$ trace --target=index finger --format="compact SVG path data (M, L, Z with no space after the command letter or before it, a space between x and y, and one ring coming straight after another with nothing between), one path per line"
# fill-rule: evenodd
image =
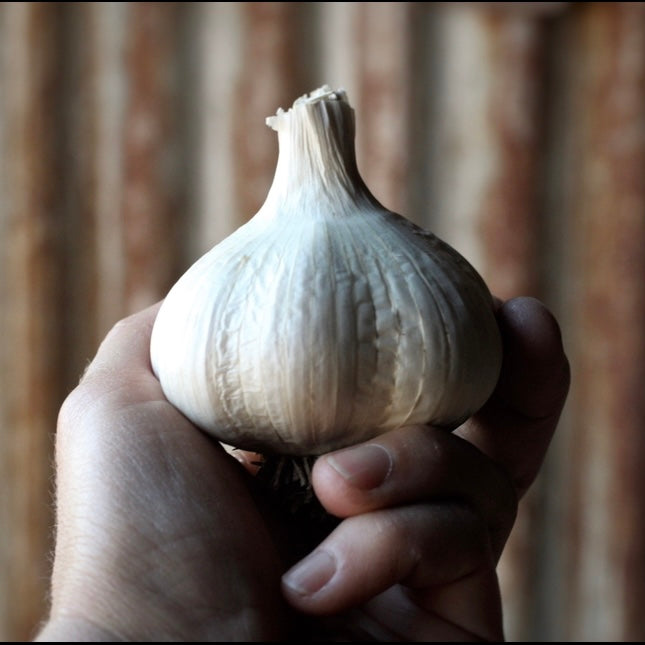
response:
M455 432L473 444L505 469L514 483L520 496L530 487L540 469L562 411L570 386L570 368L563 346L560 328L553 314L536 298L522 297L503 302L498 311L498 321L502 335L504 351L502 370L496 390L483 408Z
M161 303L161 301L145 309L120 320L114 325L100 345L94 358L85 372L85 377L91 376L95 371L112 372L120 379L123 371L135 370L140 371L151 371L150 364L150 338L154 322Z
M161 303L157 303L116 323L101 342L96 354L87 367L78 384L67 397L62 407L63 411L99 406L103 402L124 402L165 400L158 381L154 376L150 363L150 337L156 314Z

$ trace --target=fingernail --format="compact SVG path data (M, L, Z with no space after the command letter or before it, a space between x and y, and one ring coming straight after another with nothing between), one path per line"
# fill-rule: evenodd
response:
M387 450L378 444L368 444L343 450L327 456L327 462L342 476L350 483L357 488L365 490L375 488L383 483L392 470L393 464L391 456Z
M336 561L328 551L319 550L314 552L295 566L284 575L282 580L284 585L301 595L310 595L315 593L324 587L332 578L336 570Z

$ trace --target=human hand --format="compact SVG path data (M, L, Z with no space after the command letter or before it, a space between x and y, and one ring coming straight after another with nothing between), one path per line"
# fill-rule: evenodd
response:
M269 535L238 464L223 451L219 443L198 430L165 399L149 364L150 335L158 305L119 322L104 340L78 386L69 395L60 410L56 442L56 542L51 592L51 616L36 640L246 640L275 639L281 632L284 604L276 595L281 569Z
M165 400L149 366L148 343L156 306L125 320L109 334L82 380L61 409L57 440L57 535L52 586L52 614L36 640L190 640L269 641L302 636L289 627L295 616L310 616L306 630L321 628L350 640L437 640L502 639L501 607L494 568L514 520L516 500L531 483L540 466L567 393L568 369L556 323L540 304L527 298L502 305L499 322L505 339L506 357L500 387L482 412L452 434L432 428L408 427L372 440L364 451L323 456L312 473L315 491L328 510L345 519L304 565L313 576L314 593L306 593L307 578L292 569L282 581L283 596L278 593L283 566L272 525L253 492L253 478L214 441L195 427ZM317 573L311 562L324 565Z

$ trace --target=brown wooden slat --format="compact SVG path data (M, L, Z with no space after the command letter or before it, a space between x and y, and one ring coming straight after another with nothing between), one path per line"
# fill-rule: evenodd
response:
M237 215L240 224L252 217L264 202L275 170L278 152L277 134L265 125L265 118L275 113L278 108L288 109L296 98L314 89L304 76L298 35L302 9L301 3L277 2L270 3L250 2L241 4L242 18L242 66L237 82L236 109L233 115L233 145Z
M576 290L570 305L574 307L576 336L573 405L574 442L578 464L573 473L572 525L572 613L569 636L574 639L641 640L645 637L645 589L642 582L645 576L645 507L642 500L645 468L645 399L642 392L645 379L645 182L645 3L585 3L577 13L578 80L575 113L577 171L573 188L575 227L573 244Z
M439 14L437 33L440 66L436 73L437 139L433 167L437 232L466 256L482 274L494 294L504 299L521 295L549 296L540 286L539 242L541 231L538 194L542 177L540 165L544 131L543 109L546 33L542 15L500 6L484 8L472 2L456 8L446 3ZM535 598L535 569L538 565L538 536L542 500L538 483L522 502L517 522L500 564L500 576L505 607L505 622L508 639L514 640L530 638Z
M51 442L59 399L59 369L63 356L60 340L61 254L62 250L59 133L57 126L61 72L56 54L61 36L61 15L58 3L4 3L0 8L0 115L3 148L0 207L1 239L0 304L0 440L1 444L0 567L0 634L4 640L29 640L38 621L43 617L47 587L51 496L50 472Z
M181 113L182 62L181 39L182 24L191 8L190 3L129 3L126 22L125 69L127 76L127 94L124 118L123 167L123 201L114 205L122 210L125 254L125 282L124 295L126 312L134 312L160 299L176 279L184 263L185 236L190 232L192 217L187 208L185 158Z
M188 255L193 261L230 234L249 218L249 212L243 212L237 198L234 144L235 134L233 124L238 108L237 83L242 67L242 45L241 30L244 18L241 3L198 3L192 18L192 30L194 34L195 92L193 99L195 114L195 126L192 142L194 146L194 187L193 197L196 214L195 228L187 241L190 245ZM252 121L257 128L263 125L259 114Z
M125 43L127 3L85 3L69 9L74 29L71 40L75 55L72 59L82 61L76 81L76 92L69 97L73 102L71 112L82 117L71 122L69 128L75 148L69 155L83 160L74 170L76 185L72 192L83 207L77 210L75 242L85 247L84 252L78 254L78 273L82 276L92 276L92 280L77 296L83 297L73 314L90 335L82 349L84 362L89 360L107 331L125 312L126 266L125 259L123 202L124 172L123 164L124 120L127 86ZM91 324L84 318L88 315L94 317ZM74 321L70 321L69 326L76 332Z
M407 194L410 159L410 137L409 132L410 118L411 80L410 57L413 3L386 2L372 3L359 3L355 21L358 63L358 95L352 100L356 113L357 126L356 147L362 175L374 196L387 208L412 218L412 214L407 213Z
M97 76L98 53L95 44L98 29L94 19L95 9L89 4L63 10L65 25L65 38L53 53L62 69L61 97L64 107L54 127L64 133L62 139L64 165L61 186L64 196L64 210L61 214L59 225L64 238L63 288L61 294L65 356L63 384L69 391L73 388L96 348L99 338L97 332L97 312L99 297L97 285L99 267L96 261L96 219L94 201L99 179L95 164L98 156L102 154L97 136L97 117L94 87Z
M347 91L350 103L355 106L360 97L360 62L361 56L359 52L360 44L356 34L359 29L359 22L363 3L349 2L326 2L318 4L318 19L317 26L320 51L320 84L325 83L336 89L342 88ZM359 170L362 160L359 155Z
M540 114L543 44L541 22L529 14L510 11L486 11L474 6L454 8L446 6L441 17L439 56L443 62L438 85L438 137L434 187L439 210L439 233L450 242L454 242L482 273L495 293L502 298L536 293L536 231L538 224L535 199L539 172L541 121Z

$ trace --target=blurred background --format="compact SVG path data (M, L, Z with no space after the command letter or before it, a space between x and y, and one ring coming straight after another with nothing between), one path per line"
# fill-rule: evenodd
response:
M3 2L0 9L0 638L5 641L28 640L45 614L51 549L52 446L58 409L110 327L121 317L156 302L195 259L254 214L267 193L277 158L277 139L263 119L322 84L345 88L356 112L358 168L381 203L438 234L468 257L500 298L531 294L543 300L559 318L572 368L572 391L538 482L526 498L500 567L509 641L637 641L645 639L645 78L645 2L513 3L299 2L115 3Z

